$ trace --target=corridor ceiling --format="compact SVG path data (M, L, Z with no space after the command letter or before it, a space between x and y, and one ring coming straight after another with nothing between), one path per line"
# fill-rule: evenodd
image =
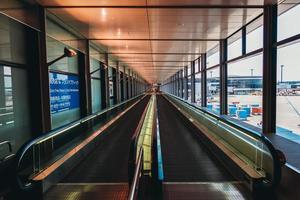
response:
M76 30L85 37L94 43L106 47L109 54L112 54L118 58L121 63L125 64L141 75L144 79L150 83L157 83L161 82L197 58L203 53L217 45L219 40L227 37L236 31L244 25L262 13L264 4L273 4L278 2L274 0L162 0L38 0L38 3L45 7L64 22Z

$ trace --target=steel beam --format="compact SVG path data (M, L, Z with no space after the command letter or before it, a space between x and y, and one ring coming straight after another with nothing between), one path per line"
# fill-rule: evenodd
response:
M200 58L201 60L201 105L202 107L206 107L207 105L207 80L206 69L207 65L206 61L207 55L205 52L204 54L202 54Z
M225 115L227 114L228 99L227 92L228 79L227 74L228 74L227 63L226 64L227 58L227 40L222 40L220 43L220 114Z
M195 61L191 62L191 102L194 103L195 103Z
M276 91L277 69L277 49L276 45L277 39L277 5L269 5L264 7L264 15L263 19L264 23L263 38L263 133L266 134L276 133Z

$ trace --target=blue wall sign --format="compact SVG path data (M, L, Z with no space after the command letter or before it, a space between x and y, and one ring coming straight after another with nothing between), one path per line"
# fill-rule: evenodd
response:
M50 98L51 114L57 113L76 108L79 108L79 83L78 76L74 75L69 75L57 73L49 73L50 91Z

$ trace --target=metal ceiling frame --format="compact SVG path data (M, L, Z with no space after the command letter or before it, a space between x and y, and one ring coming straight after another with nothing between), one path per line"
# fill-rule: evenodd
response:
M169 53L156 52L152 52L138 53L133 53L119 52L121 53L115 52L108 52L108 54L112 54L125 55L129 55L133 54L138 55L153 55L151 54L160 55L201 55L201 53L177 53L173 52Z
M42 6L45 8L50 10L53 9L79 8L99 8L122 9L262 9L267 5L152 5L130 6L120 6L116 5L116 6L111 5L103 6L96 5L84 6L63 6L65 5L58 6L54 6L48 5L50 6ZM215 39L216 38L208 39L201 38L197 39L187 39L183 38L175 39L177 38L172 39L162 38L87 38L88 40L93 41L144 41L149 42L154 41L161 42L168 41L172 42L176 41L193 42L208 42L210 41L215 42L219 42L223 39L228 39L233 35L252 22L259 18L262 14L259 15L246 24L225 38ZM167 66L161 66L167 69L163 69L159 67L155 66L155 63L167 63L165 62L174 63L182 63L182 65L186 65L192 61L173 61L175 60L170 61L160 60L156 61L152 60L138 60L136 61L128 60L128 62L120 57L119 58L121 63L129 65L131 64L146 63L152 63L152 67L148 67L144 70L150 71L150 68L157 71L166 70L172 70ZM107 52L107 54L116 55L134 55L132 54L141 55L195 55L200 57L201 53L178 53L172 52L168 53L158 52L133 53L119 52L121 53L115 52ZM174 71L177 67L177 71L184 66L174 66ZM149 73L144 75L149 76Z
M49 9L72 8L105 8L126 9L255 9L264 8L265 5L199 5L195 4L197 5L126 5L122 6L118 5L89 5L85 6L81 5L48 5L42 7Z
M168 39L164 38L166 39L161 38L163 39L157 38L143 38L139 39L131 38L123 38L125 39L119 38L110 38L112 39L108 38L88 38L89 40L96 41L107 41L111 40L114 41L112 40L119 41L206 41L204 42L209 41L219 41L222 39L179 39L181 38L177 39Z

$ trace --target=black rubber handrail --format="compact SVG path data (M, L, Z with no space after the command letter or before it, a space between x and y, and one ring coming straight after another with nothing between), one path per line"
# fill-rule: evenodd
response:
M266 145L270 152L273 159L273 178L271 183L264 186L275 188L274 187L278 186L281 180L281 176L282 172L281 171L281 166L285 163L282 163L279 154L283 155L283 153L276 149L273 145L271 141L265 136L257 131L244 127L238 124L231 121L229 121L221 115L211 112L204 108L202 108L191 103L174 95L170 94L164 93L165 94L181 101L188 105L193 107L193 108L202 112L209 115L217 120L222 122L251 136L261 141Z
M138 191L138 188L140 176L139 176L142 172L141 173L142 168L143 154L143 144L138 150L138 142L141 132L146 116L147 111L149 107L150 99L144 110L138 125L134 135L133 134L132 140L134 147L133 153L135 168L132 180L133 181L128 184L130 184L130 188L128 198L128 200L132 200L136 199ZM137 160L135 160L137 155L139 155Z
M1 143L0 141L0 146L5 145L7 145L9 150L9 153L12 153L12 146L10 141L2 141Z
M15 167L17 187L22 190L26 190L31 184L25 183L27 184L22 184L22 181L19 179L18 174L20 166L24 157L24 156L29 149L35 145L55 137L59 135L61 135L70 130L77 127L82 124L86 122L94 119L110 111L138 98L144 95L144 93L129 99L116 105L103 110L97 113L88 116L56 129L35 138L26 143L20 148L16 154L16 162Z
M139 185L140 176L142 172L142 168L143 154L143 148L140 148L139 155L138 160L137 158L136 166L134 174L133 181L130 187L128 198L128 200L135 200L137 198Z

